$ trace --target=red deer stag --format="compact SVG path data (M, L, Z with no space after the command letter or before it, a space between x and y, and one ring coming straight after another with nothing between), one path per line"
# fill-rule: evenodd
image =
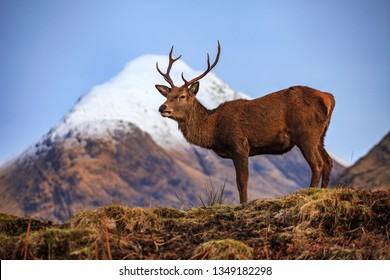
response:
M188 81L182 76L184 83L181 87L175 86L170 75L170 71L174 62L182 56L172 58L173 46L169 55L169 62L166 73L161 72L156 62L156 68L170 86L156 85L157 90L168 99L160 106L159 111L163 117L168 117L178 122L178 126L189 143L213 150L220 157L232 159L235 167L237 186L241 203L247 202L247 188L249 172L248 163L248 157L263 154L282 154L291 150L295 145L299 148L310 167L312 175L309 187L317 187L322 176L322 188L328 187L332 165L332 160L324 147L324 137L328 127L335 104L334 98L331 94L323 92L304 86L295 86L252 100L234 100L223 103L213 110L206 109L195 97L199 89L199 80L208 74L218 63L221 48L218 40L218 52L214 62L211 66L209 54L207 54L208 69L199 76Z

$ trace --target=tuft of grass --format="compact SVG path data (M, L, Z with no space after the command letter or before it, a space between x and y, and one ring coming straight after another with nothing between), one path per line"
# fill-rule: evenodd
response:
M223 184L223 185L218 188L216 188L210 178L206 182L204 188L204 194L202 194L199 190L197 193L197 197L198 199L197 204L195 204L189 201L187 202L180 198L178 194L176 192L175 194L178 200L187 208L202 207L206 207L220 205L224 204L224 203L226 199L225 192L227 179L226 178Z
M321 228L325 233L332 234L338 231L352 231L358 228L371 219L373 212L369 205L364 201L364 197L358 192L350 188L345 188L343 189L337 189L331 192L319 189L314 192L313 191L311 196L307 196L305 203L300 207L299 212L302 223L301 222L301 227L309 227Z

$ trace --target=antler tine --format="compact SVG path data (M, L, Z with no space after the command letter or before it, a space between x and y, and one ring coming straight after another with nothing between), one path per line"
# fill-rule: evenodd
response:
M158 66L158 62L156 62L156 67L158 71L163 77L171 86L173 89L174 85L174 84L171 77L170 76L170 71L174 62L175 62L181 58L181 54L179 57L175 58L174 59L172 55L174 46L172 46L172 47L169 54L169 62L166 73L165 74L160 70Z
M181 76L185 84L183 84L187 87L195 82L199 80L205 76L215 67L218 62L221 50L221 48L219 40L218 41L218 50L215 61L214 62L211 66L210 63L210 57L208 52L207 55L207 64L208 66L205 72L199 76L189 81L187 81L184 77L183 72Z
M185 86L186 84L187 86L188 82L184 77L184 73L182 72L181 76L183 81L185 82Z

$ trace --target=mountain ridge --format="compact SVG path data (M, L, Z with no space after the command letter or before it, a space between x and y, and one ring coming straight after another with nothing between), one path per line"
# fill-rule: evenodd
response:
M385 189L390 189L390 130L366 155L361 158L353 165L344 170L337 180L338 184L343 185L350 185L359 189L370 189L374 188Z

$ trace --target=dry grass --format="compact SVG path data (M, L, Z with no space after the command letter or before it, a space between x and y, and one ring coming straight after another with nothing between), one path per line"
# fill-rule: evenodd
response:
M194 203L189 201L186 201L180 197L177 193L175 194L177 198L182 204L185 208L204 207L220 205L224 204L226 197L225 193L227 180L225 180L223 184L219 187L215 187L213 182L212 182L210 178L209 179L205 184L204 187L204 191L203 193L199 191L197 193L197 199L198 201Z
M114 205L77 213L65 224L53 226L46 222L31 220L31 229L27 230L29 220L7 215L0 215L0 259L21 259L25 257L29 259L390 259L390 191L360 191L349 189L304 189L286 197L253 201L244 205L220 205L182 210L167 208L145 209Z
M25 244L23 250L24 248L23 255L24 256L23 259L26 260L27 258L28 250L29 240L29 236L31 229L31 219L30 219L28 224L27 229L25 240Z

